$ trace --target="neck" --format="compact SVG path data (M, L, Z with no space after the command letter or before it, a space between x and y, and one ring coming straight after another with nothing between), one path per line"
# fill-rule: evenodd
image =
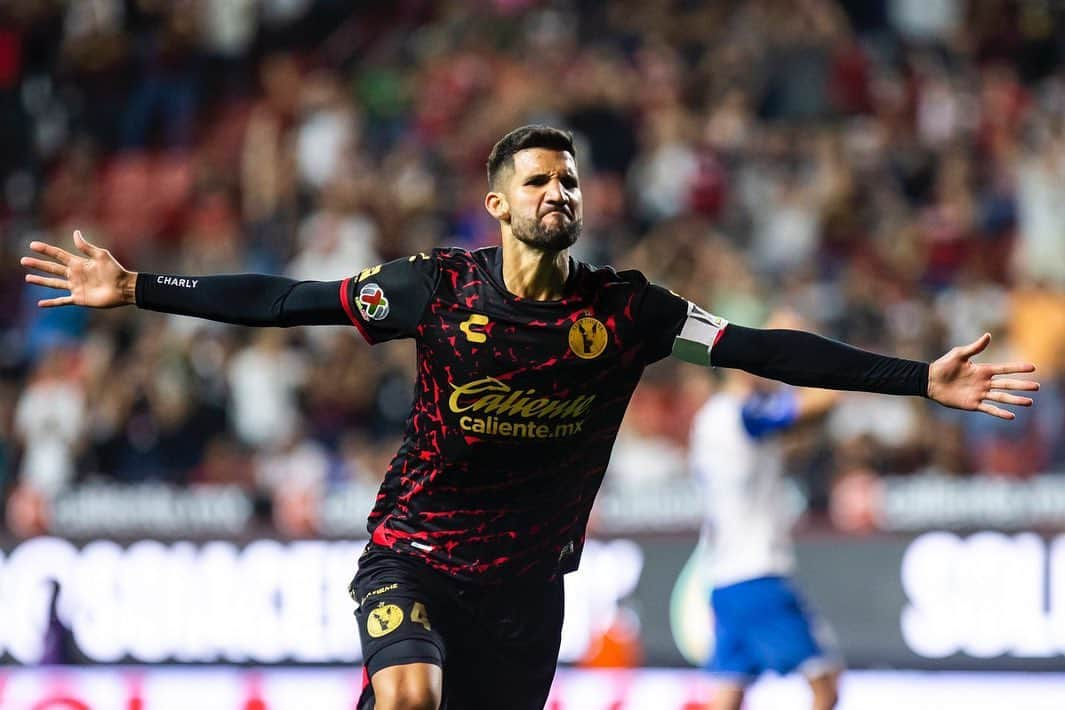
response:
M509 234L503 234L503 281L508 291L518 297L533 300L557 300L563 297L565 284L569 274L568 250L552 251L541 250L526 244Z

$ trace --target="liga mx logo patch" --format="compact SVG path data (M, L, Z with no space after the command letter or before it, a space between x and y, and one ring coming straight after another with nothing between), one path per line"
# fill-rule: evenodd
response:
M375 283L370 283L365 285L361 288L356 301L359 309L367 319L374 320L380 320L385 318L389 312L389 303L383 290Z

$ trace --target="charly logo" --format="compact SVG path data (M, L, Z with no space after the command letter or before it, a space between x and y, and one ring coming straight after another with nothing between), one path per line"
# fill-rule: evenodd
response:
M365 317L372 320L380 320L386 317L389 312L389 303L383 290L375 283L370 283L363 286L360 290L357 300L358 307Z
M403 622L404 616L402 609L394 604L383 604L369 611L367 619L367 632L373 638L378 638L392 632Z
M483 343L487 341L487 335L483 328L489 324L490 320L486 315L474 313L467 320L460 324L460 330L465 334L468 341L474 343ZM474 330L475 326L478 330Z
M608 340L608 332L605 326L598 320L588 315L579 319L571 326L568 337L570 349L579 357L583 359L592 359L597 357L605 350Z

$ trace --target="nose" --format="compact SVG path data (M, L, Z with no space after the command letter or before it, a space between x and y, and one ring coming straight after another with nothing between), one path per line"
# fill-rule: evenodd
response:
M568 205L569 199L567 192L559 180L551 180L548 184L544 200L553 206L559 206L564 207Z

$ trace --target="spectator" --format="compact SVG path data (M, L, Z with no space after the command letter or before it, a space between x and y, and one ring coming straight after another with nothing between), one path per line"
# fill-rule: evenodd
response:
M23 451L20 475L22 484L48 497L58 494L74 482L76 473L75 465L86 423L85 393L77 373L77 349L60 347L51 350L39 361L33 377L19 399L15 411L15 431Z
M290 440L300 428L297 390L306 380L306 366L303 356L287 344L284 331L264 330L255 333L253 342L236 353L228 366L228 379L232 394L232 425L240 440L247 445L268 450Z
M367 4L214 0L168 4L99 0L92 3L0 3L0 113L5 151L0 169L0 253L13 254L38 231L89 227L109 249L137 253L137 262L203 273L251 269L310 279L341 279L382 261L447 244L476 248L496 239L483 206L485 154L494 135L534 118L562 122L577 131L587 222L578 255L591 261L635 268L738 323L760 323L777 294L830 335L919 358L990 329L998 346L1041 366L1040 406L1006 434L989 423L930 416L922 407L843 397L829 443L812 442L809 460L832 461L843 483L910 471L997 473L1065 472L1065 324L1065 129L1065 58L1045 39L1065 33L1065 16L1035 5L1020 14L1011 3L899 0L880 3L756 0L678 3L407 3L386 18ZM377 477L403 418L413 376L401 347L370 350L339 332L241 334L229 328L149 315L37 310L38 292L5 279L0 384L12 413L3 449L14 481L52 493L86 476L125 481L228 482L252 489L305 460L322 486ZM617 448L611 476L620 487L680 475L688 382L668 367L645 380ZM101 368L127 373L117 387L100 388ZM825 482L810 477L811 500L823 506ZM290 522L297 531L310 513L296 505ZM491 12L496 34L481 33L482 13ZM1025 28L1035 17L1044 29L1037 37Z

